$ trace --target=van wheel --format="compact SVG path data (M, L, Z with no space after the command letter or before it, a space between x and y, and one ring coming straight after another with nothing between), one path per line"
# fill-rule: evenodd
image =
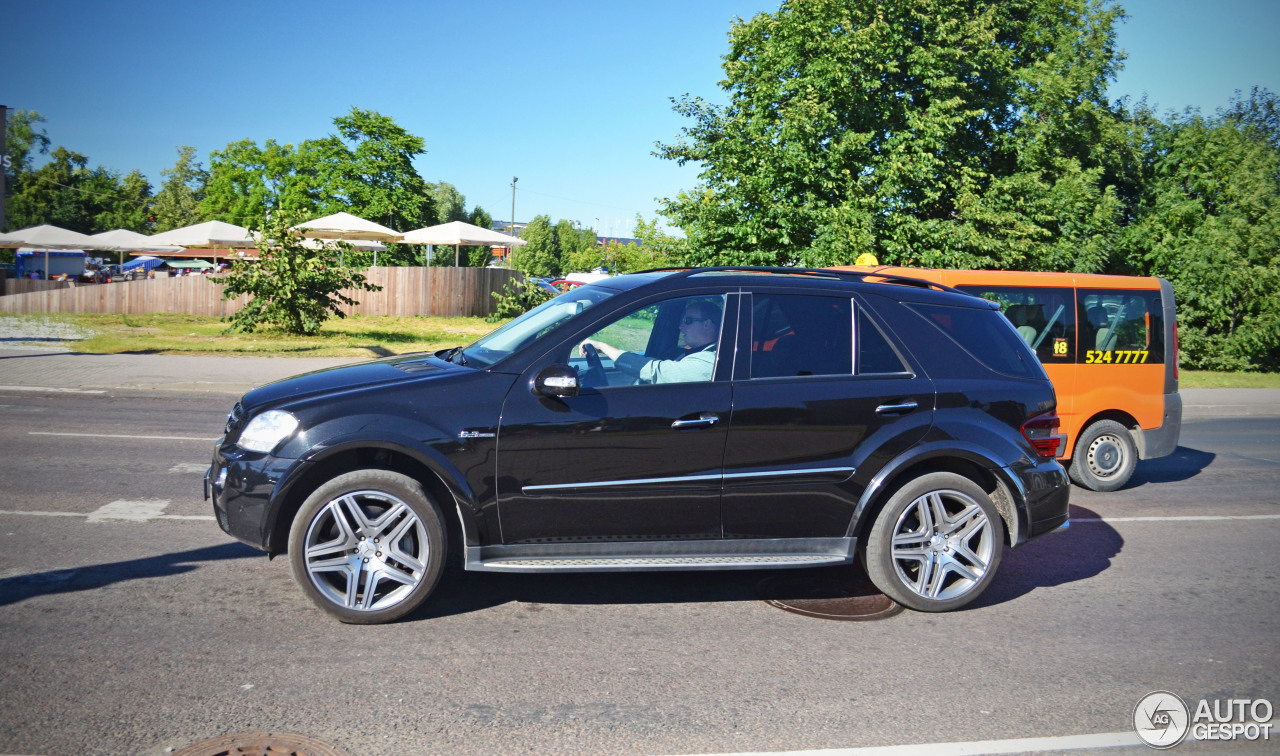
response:
M443 516L418 481L396 472L369 469L339 475L318 488L303 504L292 524L289 539L289 560L294 579L315 605L345 623L372 624L394 621L413 611L433 592L442 571L446 548Z
M1120 423L1110 420L1102 420L1089 425L1078 439L1069 469L1069 475L1076 484L1093 491L1106 492L1117 490L1127 483L1136 468L1137 451L1129 431Z
M870 579L881 591L900 604L919 611L938 612L954 610L976 599L993 580L1004 548L1004 523L987 494L972 481L955 473L937 472L920 476L897 491L878 514L862 547L862 561Z

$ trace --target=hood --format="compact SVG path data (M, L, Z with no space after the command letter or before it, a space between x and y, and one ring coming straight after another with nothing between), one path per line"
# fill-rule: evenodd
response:
M323 369L276 381L251 390L242 397L241 404L245 410L328 394L417 380L427 377L449 375L470 370L437 358L430 353L418 353Z

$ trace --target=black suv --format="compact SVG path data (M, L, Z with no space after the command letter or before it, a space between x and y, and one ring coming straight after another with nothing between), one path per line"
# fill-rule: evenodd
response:
M846 272L781 268L704 268L652 271L607 279L566 292L466 347L379 360L305 374L252 390L235 405L217 445L205 488L223 531L272 555L287 552L296 581L317 605L344 622L375 623L397 619L420 605L436 586L449 548L462 556L467 570L521 572L786 568L851 563L857 554L877 587L905 606L924 611L952 610L974 600L992 580L1004 549L1068 524L1068 478L1055 458L1060 440L1054 390L1038 360L993 303L927 282Z

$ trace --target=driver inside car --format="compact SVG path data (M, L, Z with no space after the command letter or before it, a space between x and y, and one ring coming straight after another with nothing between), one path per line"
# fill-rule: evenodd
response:
M702 381L710 381L713 376L716 358L716 342L720 331L721 311L714 303L706 300L694 300L687 304L679 326L685 351L679 358L667 360L657 359L628 351L594 338L583 340L581 347L582 354L587 357L588 347L592 347L609 358L623 371L631 375L636 375L641 383L672 383Z

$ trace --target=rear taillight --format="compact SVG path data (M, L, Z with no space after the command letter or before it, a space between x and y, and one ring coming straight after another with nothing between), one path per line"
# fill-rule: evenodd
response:
M1024 422L1020 429L1022 433L1035 449L1040 457L1053 458L1058 456L1061 438L1058 432L1060 425L1060 420L1056 413L1051 412L1033 417Z
M1172 353L1174 380L1179 380L1179 349L1178 324L1175 322L1173 326L1173 355Z

